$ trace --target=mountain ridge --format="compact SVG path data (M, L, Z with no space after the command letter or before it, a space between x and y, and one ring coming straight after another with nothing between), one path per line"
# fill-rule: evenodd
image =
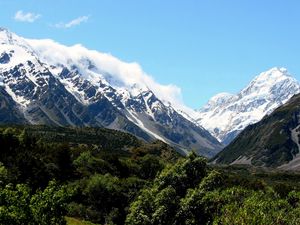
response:
M209 131L221 142L227 145L244 129L249 125L253 124L261 120L264 116L269 114L278 107L285 103L294 95L300 92L300 85L298 81L290 75L285 68L275 67L258 75L244 88L239 92L237 94L223 93L218 94L210 99L207 104L202 107L199 111L197 122Z
M185 154L192 149L207 157L212 157L222 148L221 144L203 128L193 121L186 118L169 103L158 98L148 85L153 86L153 81L142 73L139 67L134 64L125 63L109 55L86 49L82 46L69 47L60 45L52 41L48 47L49 40L31 40L22 38L4 28L0 32L0 78L2 88L13 100L23 118L16 122L22 122L26 121L31 124L45 124L57 126L102 126L131 133L145 140L159 139L176 147L178 151ZM134 83L133 77L136 69L140 75L140 83ZM61 53L66 59L61 59Z

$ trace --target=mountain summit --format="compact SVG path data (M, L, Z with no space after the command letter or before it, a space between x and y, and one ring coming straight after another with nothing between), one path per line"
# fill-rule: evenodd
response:
M0 123L15 123L46 124L56 126L99 126L128 132L148 141L159 139L175 147L181 152L186 152L192 149L205 156L210 157L216 154L223 147L209 132L195 122L184 116L167 101L169 87L162 87L145 74L136 63L125 63L110 55L87 49L80 45L68 47L57 43L51 40L31 40L20 37L6 29L0 28ZM166 99L160 98L166 96Z
M199 110L199 115L197 121L201 125L208 130L221 142L225 144L229 143L244 129L249 125L258 122L266 115L271 113L277 108L288 101L292 96L300 92L300 85L298 81L291 76L285 68L280 68L276 67L258 75L243 89L237 94L222 93L212 97L204 107Z

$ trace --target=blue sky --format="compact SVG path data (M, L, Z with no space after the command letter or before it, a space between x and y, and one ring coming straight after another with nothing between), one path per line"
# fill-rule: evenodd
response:
M154 77L157 82L164 84L172 83L181 88L185 104L193 108L198 108L214 95L220 92L228 92L235 93L243 87L257 74L275 66L285 67L300 81L300 1L296 0L87 0L83 1L51 0L0 0L0 25L8 28L19 35L29 38L50 38L63 44L70 45L80 43L89 48L109 53L125 61L134 61L139 63L146 73Z

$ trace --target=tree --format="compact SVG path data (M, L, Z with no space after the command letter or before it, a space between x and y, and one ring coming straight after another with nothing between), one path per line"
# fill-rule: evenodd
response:
M66 187L62 186L63 187L58 186L55 182L50 182L47 188L43 191L39 190L33 196L30 189L27 185L19 184L15 186L11 185L7 185L3 188L0 189L0 224L8 224L21 225L25 224L32 225L64 225L65 223L64 217L65 215L66 204L70 196L67 191Z
M3 188L0 189L0 224L13 224L17 225L28 224L36 224L33 219L29 205L30 205L30 200L31 196L29 187L25 185L20 185L20 184L15 187L12 185L7 185Z
M0 162L0 186L6 183L7 183L8 179L8 172L7 168L3 165L4 164Z
M140 165L140 174L141 178L146 179L154 179L158 172L159 172L163 169L163 165L159 160L158 158L152 155L146 155L142 157L138 160L138 161Z
M300 212L299 208L294 208L290 205L286 199L281 199L277 194L272 191L262 192L264 191L247 191L246 195L238 201L233 201L232 197L226 195L230 194L226 189L226 193L224 192L219 194L224 197L232 200L223 205L220 215L215 218L214 224L222 224L226 225L233 224L247 224L251 225L260 224L284 224L291 225L300 223Z
M185 159L179 160L176 164L166 167L157 177L151 187L145 189L137 199L136 201L131 204L126 220L126 224L177 224L177 219L175 215L178 213L180 199L184 197L190 188L194 189L205 176L206 176L207 172L206 159L199 157L192 153Z
M66 224L64 217L66 214L66 207L72 193L67 190L66 186L59 186L55 181L51 181L47 187L42 191L37 191L32 197L30 201L30 206L33 217L37 224L42 225L62 225Z
M203 178L198 187L194 189L190 189L185 197L186 198L181 199L180 203L180 207L178 211L176 216L176 220L178 224L205 224L210 223L213 219L212 217L213 213L209 209L209 207L203 199L206 193L218 189L222 185L223 179L220 173L216 171L212 171L207 176Z

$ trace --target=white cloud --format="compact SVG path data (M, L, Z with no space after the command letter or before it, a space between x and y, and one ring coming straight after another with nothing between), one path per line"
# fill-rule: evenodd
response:
M29 12L25 13L21 10L20 10L18 11L17 11L14 17L15 20L21 22L27 22L31 23L35 21L42 16L39 14L37 14Z
M84 22L87 22L89 18L89 16L82 16L77 18L76 18L67 23L58 23L54 25L55 27L60 28L69 28L79 25Z
M152 90L162 101L170 103L177 108L183 109L184 105L182 100L181 89L173 84L163 85L155 81L153 77L144 72L139 64L134 62L130 63L125 62L109 54L87 49L79 44L70 47L62 45L52 40L49 39L45 40L27 40L43 60L55 65L61 64L71 66L75 64L85 77L93 83L97 83L99 79L107 80L114 88L124 88L131 90L133 86L137 86L137 88L148 89ZM93 69L89 69L90 63L94 65Z

